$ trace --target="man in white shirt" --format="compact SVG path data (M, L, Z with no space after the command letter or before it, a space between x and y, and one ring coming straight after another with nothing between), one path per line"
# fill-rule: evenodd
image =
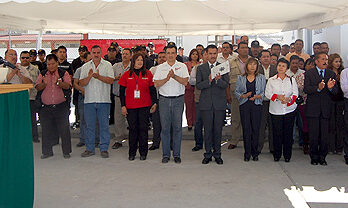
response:
M28 84L32 83L29 72L25 69L22 67L17 67L17 55L16 51L12 49L8 49L5 53L5 60L9 63L16 67L15 69L8 67L8 73L6 78L8 83L15 84Z
M161 124L162 128L161 133L163 156L162 163L168 163L171 155L170 148L170 129L173 128L173 155L175 163L181 163L180 153L182 136L182 116L184 108L184 100L185 86L187 85L189 76L188 70L185 64L176 61L177 51L177 47L173 44L167 46L166 51L167 60L164 64L159 65L154 76L154 82L155 86L159 91L159 108Z
M222 52L218 54L217 61L219 63L223 63L228 60L230 60L234 57L236 57L239 55L236 53L232 52L232 46L230 43L226 42L225 41L222 45ZM232 53L232 56L231 54Z
M82 157L88 157L95 154L95 141L96 121L98 117L100 133L100 150L102 158L108 158L109 156L107 149L110 143L109 123L110 105L111 101L110 96L111 85L114 80L114 74L111 63L102 59L101 56L102 54L100 46L96 45L91 48L92 60L83 65L81 69L80 86L85 87L84 112L85 119L87 126L87 130L86 151L81 154Z

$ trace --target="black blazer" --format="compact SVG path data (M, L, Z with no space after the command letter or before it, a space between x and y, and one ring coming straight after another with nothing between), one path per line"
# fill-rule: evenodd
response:
M211 74L211 70L208 64L209 63L206 63L199 66L198 66L197 70L196 81L196 88L201 91L199 102L199 109L202 110L212 110L210 109L219 110L225 110L227 102L226 97L226 88L228 87L229 81L229 74L225 74L216 82L214 79L210 84L209 81L209 75Z
M330 78L336 80L336 74L332 71L328 69L325 70L324 78L324 82L326 83L325 87L319 92L317 91L319 83L321 82L323 78L321 78L316 67L305 72L304 91L307 95L305 114L308 117L312 117L319 118L321 114L323 118L329 118L331 109L332 101L332 96L338 92L337 82L330 92L327 86L327 83Z
M271 65L270 66L269 78L273 77L274 76L278 73L276 67L277 66ZM264 70L260 62L259 67L259 73L264 75ZM267 83L267 80L266 81Z

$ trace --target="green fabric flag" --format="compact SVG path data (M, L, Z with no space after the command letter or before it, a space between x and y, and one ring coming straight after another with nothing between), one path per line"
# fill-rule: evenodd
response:
M13 93L0 94L0 208L33 208L34 192L34 169L33 154L32 135L30 114L29 95L27 90Z

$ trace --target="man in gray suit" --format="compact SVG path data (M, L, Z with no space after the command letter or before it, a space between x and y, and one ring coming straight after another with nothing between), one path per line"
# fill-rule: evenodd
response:
M211 71L212 68L219 64L216 62L218 51L217 47L214 45L210 45L207 47L208 57L208 62L197 67L197 71L196 80L196 86L198 90L201 90L201 93L199 103L199 109L201 112L203 122L204 130L204 135L205 149L204 158L202 162L204 164L208 164L212 159L213 156L217 164L222 165L223 161L221 157L221 147L222 129L224 125L224 116L227 102L226 97L225 91L228 86L229 80L229 75L227 74L221 75L219 74L212 78Z
M262 114L260 127L259 138L258 152L261 153L262 150L264 145L265 138L266 124L268 128L268 134L269 148L270 152L273 152L273 137L272 126L271 117L269 111L269 106L270 102L265 96L262 106ZM266 83L270 77L272 77L277 74L277 71L276 66L270 64L271 60L271 53L267 50L262 50L259 55L260 64L259 67L259 73L265 75L266 79Z

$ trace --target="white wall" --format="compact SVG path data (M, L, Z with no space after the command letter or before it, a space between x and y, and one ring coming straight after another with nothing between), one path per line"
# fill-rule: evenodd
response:
M187 56L188 56L191 50L196 47L197 44L201 44L205 47L207 47L208 43L207 40L207 36L184 36L183 39L184 54Z

